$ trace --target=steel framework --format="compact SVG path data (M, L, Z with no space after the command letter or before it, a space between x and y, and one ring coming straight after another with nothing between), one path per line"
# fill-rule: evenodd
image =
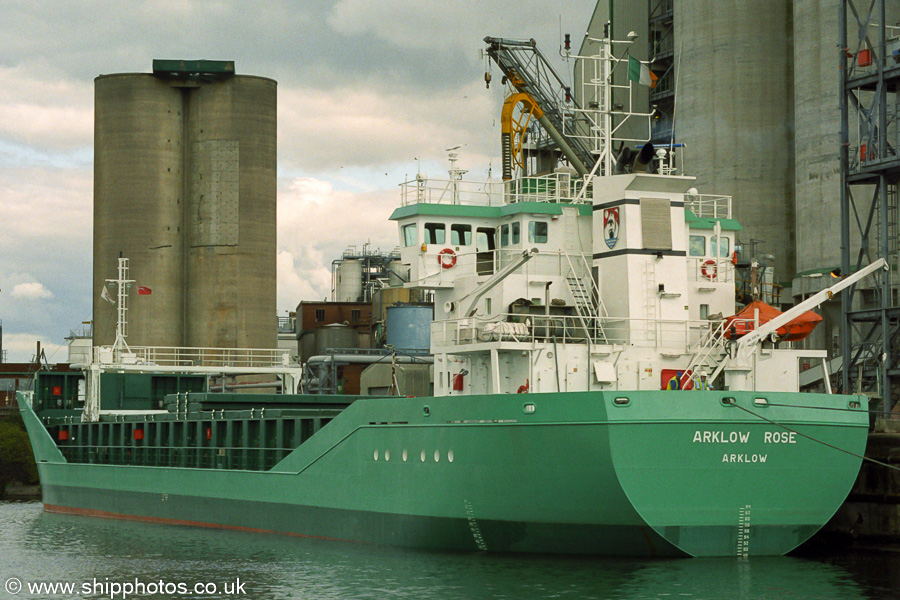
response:
M900 305L898 301L898 182L900 178L900 158L897 119L900 75L900 27L887 25L886 0L840 0L839 47L841 134L840 146L841 210L841 270L843 274L854 272L883 257L890 267L867 283L854 286L842 297L841 353L843 358L840 386L844 392L872 392L882 399L883 416L888 417L894 403L892 382L900 380Z

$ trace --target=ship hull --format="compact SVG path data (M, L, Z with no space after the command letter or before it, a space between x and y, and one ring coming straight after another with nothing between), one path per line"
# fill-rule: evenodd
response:
M733 403L723 403L721 392L580 392L576 393L359 400L268 471L250 471L67 463L38 419L24 405L23 414L35 449L47 511L189 525L272 532L358 542L444 549L577 554L674 556L779 555L794 549L827 522L845 498L857 474L867 436L867 413L847 408L856 397L766 393L766 407L753 403L761 395L728 393Z

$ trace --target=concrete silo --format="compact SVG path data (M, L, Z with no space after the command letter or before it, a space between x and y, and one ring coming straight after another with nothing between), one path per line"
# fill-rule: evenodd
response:
M115 74L95 79L94 312L95 345L111 344L115 337L115 307L98 298L105 279L115 277L117 257L129 257L132 278L153 291L149 296L130 295L128 343L135 346L150 345L217 347L275 347L276 140L276 82L267 78L235 75L233 63L213 61L154 61L154 74Z
M840 130L838 57L837 52L839 5L838 0L794 2L794 66L795 98L794 115L796 124L795 141L795 184L797 239L797 272L840 265L840 173L839 152Z
M701 192L733 195L735 217L745 229L740 239L746 246L751 239L765 241L756 252L775 254L776 280L789 282L795 267L794 251L792 85L791 4L780 0L699 0L675 3L674 24L676 35L674 50L677 73L675 137L686 145L683 151L685 174L697 176L697 186Z

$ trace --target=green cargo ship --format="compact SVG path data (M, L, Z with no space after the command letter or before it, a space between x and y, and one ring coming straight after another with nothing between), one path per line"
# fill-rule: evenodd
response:
M626 144L610 130L610 82L614 41L604 40L597 56L578 58L595 75L579 78L598 101L583 110L570 97L559 107L527 73L534 44L488 39L489 49L512 87L503 117L504 181L466 182L453 152L448 180L430 180L421 175L401 187L401 205L391 217L399 225L399 272L404 287L425 291L435 299L429 338L433 392L417 397L306 394L322 381L274 351L128 348L121 319L115 347L93 349L83 403L68 392L77 385L67 375L39 372L34 395L19 402L34 448L47 511L154 522L281 533L358 542L469 551L672 556L780 555L797 547L827 522L846 497L858 473L867 438L868 415L864 397L831 394L827 375L822 381L826 393L799 393L800 363L824 362L826 352L793 347L797 319L825 299L883 267L872 265L767 322L735 315L737 224L727 196L699 194L693 178L674 174L670 151L645 144L633 165L611 151ZM521 153L524 134L510 115L520 107L534 114L572 166L541 174L511 173L527 164ZM285 394L210 393L209 378L258 372L275 379ZM117 290L121 316L127 299L127 259L121 259ZM318 364L351 360L337 352Z
M53 416L45 426L24 401L21 408L35 449L47 511L156 522L273 532L373 543L460 550L672 556L782 554L798 546L828 521L846 496L860 466L860 458L825 447L824 443L861 455L865 448L868 421L865 411L848 410L856 400L846 396L656 391L621 393L596 392L432 398L360 398L343 408L315 408L335 398L284 396L279 404L250 410L212 408L231 404L230 394L186 394L185 402L199 404L200 410L84 423Z

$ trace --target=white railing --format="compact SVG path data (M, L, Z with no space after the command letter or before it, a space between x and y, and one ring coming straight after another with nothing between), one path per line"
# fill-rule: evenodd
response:
M553 173L548 175L523 177L506 182L507 202L512 203L518 202L579 203L591 203L591 198L589 194L579 194L584 185L584 180L568 173Z
M444 270L434 266L438 264L437 259L430 255L426 255L424 259L429 263L434 271L430 276L447 275L458 277L473 275L490 275L498 271L521 256L524 249L528 247L536 247L540 249L542 245L526 243L491 251L477 252L472 246L456 255L458 260L455 266L451 269ZM564 252L545 252L541 250L515 272L524 275L529 278L539 278L544 280L548 277L564 277L569 271L569 265ZM576 272L580 278L586 276L587 271L578 272L576 264Z
M584 185L584 180L568 173L554 173L549 175L524 177L505 182L489 181L480 182L449 179L435 179L417 178L401 184L401 206L420 203L479 206L501 206L509 203L524 202L573 203L591 202L590 194L583 194L580 200L575 201Z
M685 194L685 208L690 209L693 214L699 218L732 219L732 198L728 196L701 194Z
M734 282L735 278L736 270L731 258L689 257L687 261L687 268L689 281L707 282L711 283Z
M421 203L434 204L489 206L500 206L504 204L504 184L500 182L478 182L449 179L432 179L418 178L401 184L401 202L402 206Z
M583 319L575 315L546 315L522 313L508 313L489 320L469 318L433 322L431 331L433 348L454 347L493 342L536 343L546 341L554 341L558 343L575 343L600 342L597 329L587 330L582 326ZM588 319L589 327L598 325L597 319Z
M699 320L695 321L680 320L632 319L621 319L609 318L603 320L603 328L607 335L607 343L628 345L645 348L655 348L664 353L668 351L684 354L693 354L714 328L718 325L718 321Z
M106 364L119 363L125 365L151 365L165 367L218 367L241 368L275 368L290 365L290 353L280 349L210 348L180 347L132 347L114 352L111 347L94 347L93 354L95 363Z
M496 342L507 342L531 344L550 342L561 343L577 343L612 344L654 348L687 355L695 352L708 338L719 325L719 321L693 321L584 317L576 315L549 315L522 313L506 313L491 319L467 318L433 322L431 332L433 349L459 349L464 346Z
M699 384L701 374L710 374L700 372L698 368L709 368L710 372L716 371L719 364L717 355L724 351L725 334L727 321L723 319L714 328L710 328L700 339L694 354L679 384L681 390L686 387L686 378L694 380L695 385Z

